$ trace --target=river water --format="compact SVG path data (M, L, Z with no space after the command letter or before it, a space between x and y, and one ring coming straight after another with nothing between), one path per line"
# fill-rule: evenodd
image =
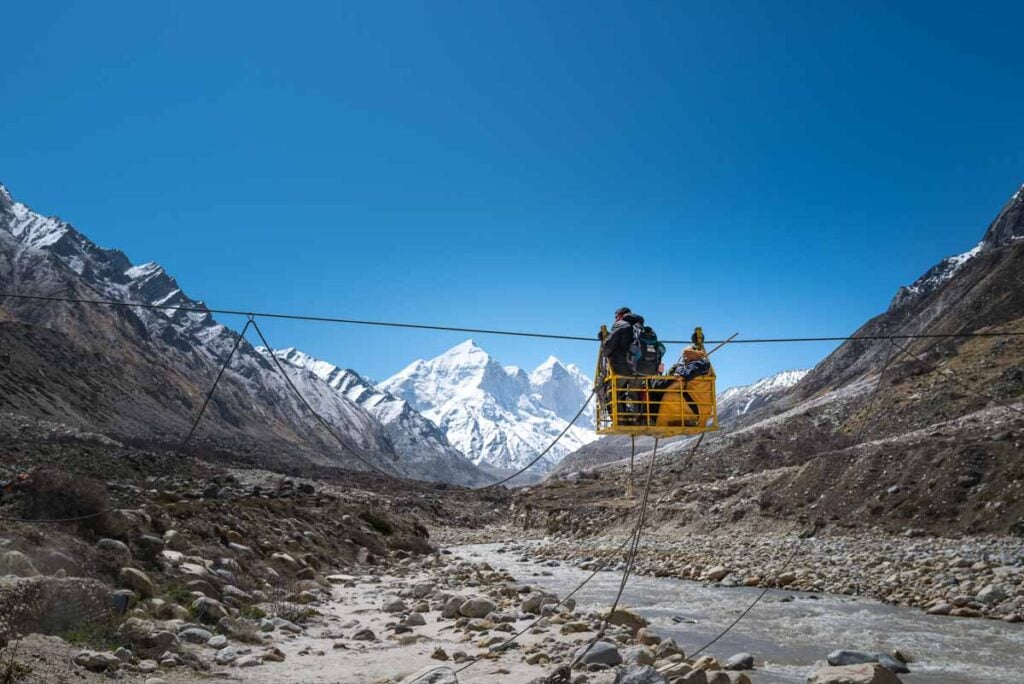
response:
M722 660L743 650L754 655L756 669L751 678L755 684L803 684L830 651L841 648L877 652L897 648L912 657L912 674L899 676L906 684L945 684L988 683L1024 684L1024 624L1009 624L999 621L931 616L920 610L896 607L865 599L833 595L771 590L738 625L708 651ZM762 590L747 587L721 588L685 580L632 576L622 602L650 620L652 629L664 637L673 637L687 654L714 638L752 602ZM570 566L547 567L521 560L522 552L497 553L502 544L479 544L452 548L457 554L507 570L519 580L563 596L590 574ZM621 573L604 570L575 595L580 610L607 608L619 586Z

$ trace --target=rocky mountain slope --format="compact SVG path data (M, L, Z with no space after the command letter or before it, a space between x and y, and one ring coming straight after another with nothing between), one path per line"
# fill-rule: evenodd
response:
M56 217L44 217L18 202L0 185L0 290L17 293L138 302L200 309L188 312L124 307L106 307L11 299L0 300L4 315L0 323L0 343L6 358L0 366L0 409L98 431L135 444L173 445L182 439L238 334L215 320L200 301L192 299L159 264L133 265L122 251L98 247L75 228ZM345 437L348 449L342 449L318 427L278 373L275 367L247 341L242 342L196 435L196 443L248 460L289 467L296 459L362 469L350 450L393 472L411 475L422 471L422 464L404 464L385 428L374 416L311 373L294 376L302 395Z
M925 338L895 341L918 358L909 355L886 340L847 340L775 402L750 410L737 429L710 435L692 458L687 440L669 443L659 450L658 480L654 519L697 530L724 525L794 518L810 524L881 525L898 531L923 528L938 532L1024 532L1024 417L1024 337ZM886 312L865 323L853 336L865 337L903 334L1024 333L1024 192L1017 191L992 223L977 248L943 261L897 295ZM620 489L603 482L600 486L580 483L578 496L553 498L566 521L584 521L560 506L581 508L583 516L600 527L602 518L586 501L609 513L603 498ZM609 473L614 480L622 476L619 464Z
M505 368L471 339L430 360L418 360L378 385L379 389L402 399L441 428L449 442L475 462L501 469L520 469L557 437L575 415L590 393L592 381L572 365L565 366L553 356L529 374L518 368ZM566 454L593 440L593 408L592 404L557 445L534 467L537 472L546 472Z
M328 362L317 359L293 348L276 351L277 357L288 364L294 379L306 373L312 373L348 400L365 409L385 427L387 434L410 476L430 480L473 486L485 484L493 480L449 443L444 433L433 423L411 407L406 401L376 387L353 370L340 368ZM259 351L266 354L267 350L260 346Z

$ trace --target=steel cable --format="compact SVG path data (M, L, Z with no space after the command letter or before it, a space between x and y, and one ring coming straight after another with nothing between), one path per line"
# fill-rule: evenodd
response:
M173 306L111 300L22 294L0 292L0 298L57 302L181 312L246 316L302 321L412 329L574 341L597 342L597 337L521 331L372 320L271 312L260 312L192 306ZM863 341L898 339L939 339L989 337L1013 337L1024 336L1024 332L1012 331L993 332L913 334L901 335L871 335L761 338L738 339L728 340L733 344L753 344L776 343ZM677 344L689 344L691 339L662 339L662 343ZM727 340L706 340L705 344L717 344Z

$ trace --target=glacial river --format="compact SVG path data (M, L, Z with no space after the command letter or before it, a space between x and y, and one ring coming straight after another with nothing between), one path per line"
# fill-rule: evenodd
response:
M754 684L803 684L830 651L841 648L877 652L897 648L913 658L910 675L899 675L906 684L1024 684L1024 624L1007 624L999 621L931 616L919 610L894 607L871 600L834 595L772 590L742 621L708 651L722 660L743 650L754 655L756 670L751 673ZM761 589L714 587L686 580L632 576L624 594L624 604L644 615L658 634L674 638L687 654L715 637L756 598ZM521 582L538 586L562 597L590 574L568 565L548 567L520 560L522 552L496 553L502 544L455 546L454 553L507 570ZM615 571L602 571L575 596L581 609L606 609L618 588L621 575Z

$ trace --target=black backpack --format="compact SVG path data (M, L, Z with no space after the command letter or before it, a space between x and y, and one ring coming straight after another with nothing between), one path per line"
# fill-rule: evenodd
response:
M642 375L657 375L660 364L665 353L665 346L658 341L655 331L649 326L642 326L636 323L633 327L634 339L630 347L629 362L635 373Z

